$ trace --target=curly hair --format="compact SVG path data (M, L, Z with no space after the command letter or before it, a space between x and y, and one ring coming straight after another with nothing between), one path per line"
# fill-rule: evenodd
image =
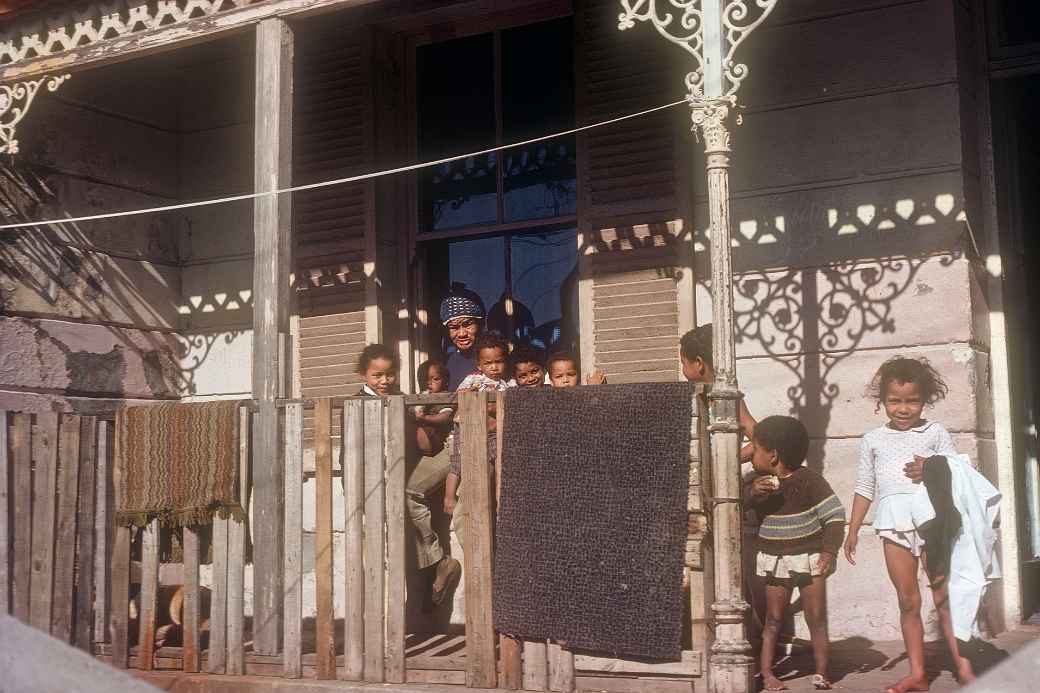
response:
M923 402L927 405L932 405L946 397L949 388L940 375L925 358L913 358L896 356L883 363L872 379L868 389L868 396L877 400L879 408L884 401L889 384L893 382L918 384Z
M576 370L580 370L580 365L577 356L572 352L564 350L556 351L549 355L546 362L547 369L551 369L553 364L559 362L571 362Z
M417 379L420 389L424 390L428 389L430 371L434 368L438 368L444 373L446 378L450 375L444 363L437 359L428 359L420 364L417 369Z
M510 363L514 365L521 363L534 363L540 366L544 371L545 367L545 355L543 351L534 347L527 345L521 345L516 347L510 355Z
M809 446L809 437L805 426L799 420L788 416L774 415L766 418L756 424L753 433L754 440L768 450L775 450L781 462L789 469L793 470L802 466L806 459Z
M383 344L376 343L367 345L363 350L360 355L357 362L357 373L364 376L373 360L380 359L384 359L390 361L391 365L394 370L398 370L400 365L399 357L396 351Z
M501 349L505 356L509 356L509 343L503 336L496 332L492 331L486 331L477 335L472 348L474 353L479 355L481 350L492 348Z
M707 365L713 367L713 358L712 345L713 333L712 324L710 323L698 327L685 333L680 340L680 353L683 359L691 362L700 357Z

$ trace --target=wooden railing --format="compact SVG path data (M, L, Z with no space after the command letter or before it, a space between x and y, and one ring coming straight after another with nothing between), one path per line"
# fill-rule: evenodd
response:
M0 497L0 517L13 519L13 565L0 560L4 585L12 585L12 609L18 617L95 653L119 667L147 670L158 668L232 675L248 674L391 683L418 682L457 683L472 687L570 691L579 685L622 690L627 678L633 690L690 691L710 644L711 548L706 541L710 479L703 392L698 390L691 425L688 539L685 560L689 582L689 625L686 647L679 661L648 663L571 652L555 643L515 641L495 634L492 618L493 517L498 487L487 476L485 394L294 400L281 401L284 451L283 649L280 657L250 653L246 613L247 523L216 518L211 527L182 530L180 580L183 607L181 647L156 647L168 602L160 600L160 545L165 533L155 521L140 531L140 561L132 560L133 530L113 525L109 423L85 417L41 415L14 414L1 429L6 437L0 484L10 483L15 493ZM453 651L440 658L424 653L410 655L406 611L406 407L457 400L461 425L464 507L465 624L464 657ZM304 567L304 491L314 493L314 650L306 652L304 585L310 578ZM246 405L240 411L238 444L245 501L249 495L251 411ZM314 470L304 470L303 412L310 407L314 415ZM211 534L208 594L200 581L201 539ZM343 535L342 584L334 584L334 533ZM342 526L334 527L334 484L343 482ZM336 615L342 617L342 655L337 656ZM342 420L339 446L332 436L334 411ZM31 465L35 494L31 516L27 504ZM342 480L334 479L334 456L338 447ZM332 596L342 589L344 606L338 614ZM508 419L503 396L498 393L498 410ZM137 619L130 619L130 602L136 602ZM54 590L35 591L53 580ZM136 601L130 586L139 580Z

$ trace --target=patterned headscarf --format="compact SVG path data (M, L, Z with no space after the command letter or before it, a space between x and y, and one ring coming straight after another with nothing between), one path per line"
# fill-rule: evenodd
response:
M457 318L466 317L480 319L484 319L486 315L485 308L482 300L478 294L461 286L452 287L451 291L442 301L440 307L440 319L443 325Z

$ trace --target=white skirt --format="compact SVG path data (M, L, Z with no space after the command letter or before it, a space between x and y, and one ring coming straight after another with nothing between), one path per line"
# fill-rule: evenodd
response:
M780 579L791 579L799 577L822 575L818 566L820 553L807 553L777 556L759 552L756 561L756 574L765 577L772 577Z
M917 557L921 556L925 543L917 531L913 530L905 531L900 531L892 529L877 529L876 531L879 538L886 540L910 550L913 556Z

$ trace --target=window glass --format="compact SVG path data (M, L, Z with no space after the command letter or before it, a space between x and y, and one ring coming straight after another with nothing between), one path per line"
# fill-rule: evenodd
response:
M1035 0L1002 0L1001 5L1001 44L1006 47L1036 43L1040 42L1040 3Z
M418 153L421 159L428 160L491 147L496 139L495 114L494 57L493 35L485 34L424 46L417 50ZM420 192L420 231L432 231L495 223L497 218L497 156L490 154L423 169L419 172Z
M507 143L572 128L574 123L573 24L568 18L502 31L502 98L503 140ZM576 176L575 137L571 135L505 151L503 159L504 195L503 206L504 222L511 222L560 216L576 213Z
M545 350L560 348L573 349L576 332L574 321L577 317L577 249L575 228L511 236L511 276L514 311L513 330L513 342L528 343Z

